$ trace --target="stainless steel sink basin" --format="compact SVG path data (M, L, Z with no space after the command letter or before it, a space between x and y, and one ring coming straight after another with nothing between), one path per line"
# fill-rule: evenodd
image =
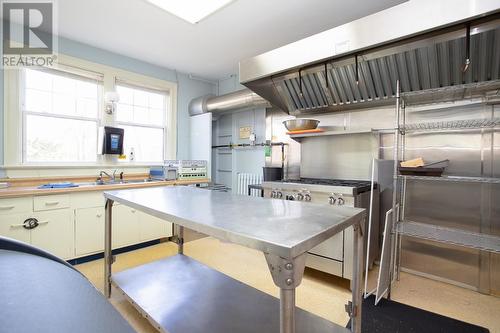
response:
M82 186L91 186L110 185L131 184L144 183L153 181L154 180L146 179L140 179L138 180L117 180L113 181L109 180L110 181L105 181L85 182L77 183L77 185Z

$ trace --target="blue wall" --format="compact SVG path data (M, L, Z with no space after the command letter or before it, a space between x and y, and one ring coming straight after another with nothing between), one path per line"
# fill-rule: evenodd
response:
M59 36L58 43L59 52L71 56L89 61L130 71L168 81L175 82L178 84L177 108L177 119L178 123L177 134L177 146L178 158L189 159L189 125L188 104L191 99L203 95L216 93L216 86L208 83L196 80L190 79L188 75L163 67L144 62L140 60L120 55L103 49L97 48L65 38ZM0 166L4 161L4 154L3 150L4 146L3 107L3 71L0 72Z

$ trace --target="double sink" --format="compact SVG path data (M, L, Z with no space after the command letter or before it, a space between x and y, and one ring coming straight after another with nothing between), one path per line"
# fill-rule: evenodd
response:
M157 180L147 179L138 179L136 180L100 180L93 182L86 182L76 183L77 185L82 186L89 186L110 185L131 184L154 182Z

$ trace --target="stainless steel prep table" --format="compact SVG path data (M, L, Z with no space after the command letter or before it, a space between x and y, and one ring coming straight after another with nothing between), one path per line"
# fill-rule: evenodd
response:
M110 297L112 284L122 291L137 309L151 321L160 331L171 333L204 332L229 332L233 333L252 332L277 332L278 325L281 333L294 333L297 319L297 332L349 332L349 330L295 307L295 289L301 282L304 270L306 252L330 237L350 226L354 227L354 262L352 286L352 301L346 307L351 319L351 332L361 333L361 291L363 244L361 227L365 217L364 209L313 204L235 195L189 187L159 187L105 192L106 204L105 243L105 296ZM178 243L179 255L164 259L112 275L111 268L114 258L111 251L112 227L112 208L114 201L124 204L178 225ZM233 279L183 255L183 231L184 227L224 240L262 251L265 256L274 282L280 289L279 322L277 317L278 301L274 298Z

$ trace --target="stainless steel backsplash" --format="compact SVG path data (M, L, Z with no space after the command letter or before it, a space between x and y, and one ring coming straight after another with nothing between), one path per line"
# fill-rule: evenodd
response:
M327 136L303 140L301 144L289 139L281 122L291 117L279 111L267 112L266 138L289 143L286 154L289 178L300 176L310 177L370 179L371 158L393 159L393 135L389 133L369 134L345 136ZM451 183L447 182L417 182L408 184L406 215L416 221L429 222L438 220L438 224L500 235L500 185ZM403 268L448 281L487 293L500 294L500 255L406 237L403 243ZM407 134L405 159L422 156L426 161L436 161L448 158L451 162L445 173L456 175L500 177L500 137L498 130L485 129L465 132L430 132L423 134ZM459 102L407 108L406 123L479 118L500 117L500 106L479 104L474 101ZM332 126L339 129L374 128L394 128L394 108L386 107L340 114L315 115L311 117L321 121L320 126ZM380 206L381 217L391 206L391 195L389 190L381 194ZM271 158L266 159L267 164L277 165L281 155L275 147Z

